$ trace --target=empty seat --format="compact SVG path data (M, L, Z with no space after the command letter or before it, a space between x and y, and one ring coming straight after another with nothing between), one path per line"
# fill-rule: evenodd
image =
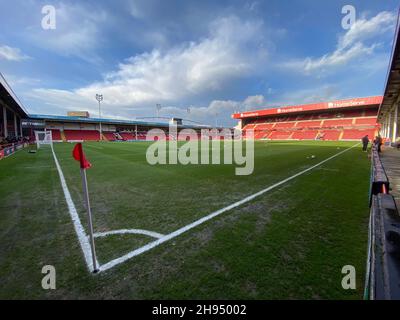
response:
M79 141L98 141L100 140L100 136L99 131L95 130L64 130L64 133L68 141L74 140Z
M120 132L119 135L125 140L135 140L134 134L126 132Z
M295 122L279 122L275 124L274 129L286 128L290 128L294 127Z
M256 124L248 124L242 129L245 130L249 130L254 129L255 125Z
M321 120L317 121L305 121L299 122L296 124L296 128L309 128L307 127L319 128L321 125Z
M255 127L256 130L267 130L272 129L275 125L275 123L266 123L262 124L257 124Z
M334 119L335 120L332 119L328 120L324 120L323 125L323 127L335 127L350 126L352 125L353 119L342 119L338 120Z
M269 139L274 140L285 140L289 139L292 134L292 132L282 131L273 131L268 137Z
M62 141L61 133L59 129L51 129L52 135L52 140L55 141Z
M365 136L366 135L368 135L370 139L373 139L375 135L375 129L365 130L360 130L350 129L346 129L348 130L344 130L344 133L342 137L342 140L359 140Z
M313 131L297 131L293 134L291 138L297 140L315 140L316 137L318 133L319 132L315 130Z
M322 140L326 140L335 141L339 140L340 136L340 135L342 131L336 130L326 130L322 132L322 137L321 135Z
M109 141L113 141L117 140L116 136L115 136L114 132L103 132L104 137Z
M355 124L358 125L371 126L375 126L377 122L377 118L373 117L375 118L357 118Z

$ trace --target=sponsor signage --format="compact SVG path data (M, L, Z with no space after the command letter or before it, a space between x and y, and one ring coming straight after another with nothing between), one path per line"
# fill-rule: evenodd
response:
M1 150L0 151L0 160L7 157L11 155L17 151L27 146L27 144L20 144L18 145L10 146L5 148Z
M67 116L74 117L78 117L89 118L89 112L87 111L69 111L68 113L67 111Z
M21 123L23 128L44 128L45 126L45 121L37 120L27 119L23 119Z
M383 98L382 96L374 96L376 97L357 98L344 100L340 100L328 102L314 104L310 104L294 106L288 106L284 107L267 109L256 111L246 112L233 114L231 118L237 119L248 118L271 115L275 115L311 111L335 109L360 107L372 105L381 105Z
M8 147L4 149L3 148L4 153L4 157L6 157L10 155L15 152L15 148L13 147Z

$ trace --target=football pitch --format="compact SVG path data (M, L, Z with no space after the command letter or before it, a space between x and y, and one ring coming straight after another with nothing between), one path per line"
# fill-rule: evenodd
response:
M29 298L212 299L361 299L363 291L369 216L368 200L370 165L367 156L355 142L255 142L254 173L248 176L235 176L235 165L149 165L145 159L149 142L119 143L84 143L85 154L93 165L87 172L98 262L103 267L97 275L89 272L67 201L51 148L44 145L35 155L22 150L0 162L0 299ZM73 143L54 144L54 151L81 224L86 229L86 218L79 166L71 157ZM53 265L57 272L57 290L43 290L41 286L43 265ZM345 265L353 265L357 272L357 290L344 290L340 284L344 275L340 272Z

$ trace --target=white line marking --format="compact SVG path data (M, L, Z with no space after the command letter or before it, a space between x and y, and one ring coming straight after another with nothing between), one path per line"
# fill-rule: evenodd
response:
M250 201L259 196L289 181L294 179L299 176L307 172L348 151L360 144L359 142L351 147L344 150L308 168L281 181L258 192L232 204L224 208L218 210L200 219L177 230L143 246L109 262L99 267L100 272L105 271L130 259L154 248L169 240L170 240L180 235L189 230L194 228L203 223L215 217L220 215L225 212L235 208L245 203Z
M55 153L53 146L51 148L54 159L59 175L61 184L69 211L80 245L83 252L86 264L90 272L93 272L93 266L91 253L91 249L88 237L83 227L78 214L75 206L72 199L68 188L62 171ZM99 264L96 257L97 266Z
M156 232L140 229L123 229L119 230L113 230L111 231L94 233L94 236L95 238L100 237L105 237L110 235L123 234L140 234L149 236L155 238L160 238L164 237L164 235Z

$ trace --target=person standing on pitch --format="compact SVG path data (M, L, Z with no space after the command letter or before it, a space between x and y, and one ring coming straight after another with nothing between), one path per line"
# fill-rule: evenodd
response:
M368 145L369 143L369 139L367 134L366 137L365 135L362 139L363 149L364 152L367 152Z

